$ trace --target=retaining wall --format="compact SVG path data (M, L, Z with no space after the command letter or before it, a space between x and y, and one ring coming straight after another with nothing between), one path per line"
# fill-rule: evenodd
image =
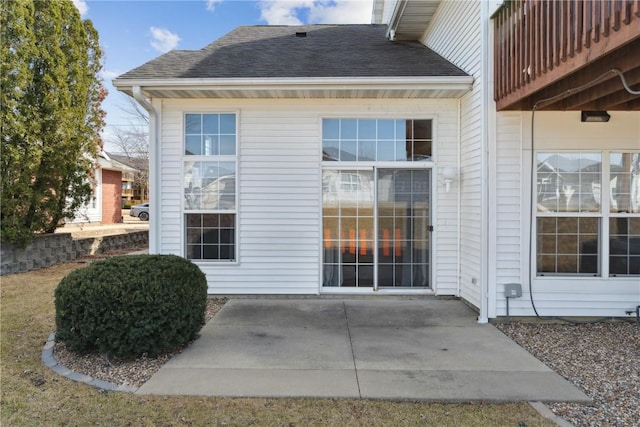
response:
M46 267L53 265L72 261L80 257L89 256L111 251L135 248L148 244L148 230L141 230L132 232L94 237L76 238L74 239L70 233L57 233L37 236L30 245L23 249L18 249L10 245L2 245L0 252L0 275L19 273Z

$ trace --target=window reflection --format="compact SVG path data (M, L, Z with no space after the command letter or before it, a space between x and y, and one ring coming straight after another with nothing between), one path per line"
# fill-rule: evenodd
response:
M358 170L323 169L323 287L373 287L376 270L379 287L428 287L430 274L429 250L430 246L429 228L430 224L429 202L430 182L430 170L392 169Z
M537 158L537 212L599 212L601 201L601 155L597 153L540 153Z
M192 210L206 209L215 210L231 210L235 209L235 162L222 162L212 161L210 162L185 162L184 188L185 204L185 209Z
M636 153L612 153L610 156L610 192L611 196L610 203L610 211L624 213L640 213L640 154Z
M606 153L609 163L603 166L600 153L541 153L537 155L537 275L560 274L585 274L598 275L607 274L612 277L640 275L640 153ZM608 250L608 259L603 259L602 254L605 246Z
M231 114L185 114L185 155L204 155L208 156L227 155L235 155L236 147L236 132L235 115Z
M183 188L184 197L185 239L184 254L186 258L197 260L223 260L232 261L236 259L236 244L235 240L236 228L236 158L236 114L201 113L185 113L184 126Z
M432 153L432 120L356 119L323 119L323 161L419 161L430 160Z

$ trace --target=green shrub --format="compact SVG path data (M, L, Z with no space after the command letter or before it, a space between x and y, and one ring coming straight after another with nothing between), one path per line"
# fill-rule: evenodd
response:
M126 255L95 262L84 268L73 271L61 280L55 292L56 326L56 340L63 342L73 351L81 353L95 351L122 358L133 358L145 354L154 357L164 352L181 347L196 338L204 323L207 300L207 286L206 277L196 265L181 257L170 255Z

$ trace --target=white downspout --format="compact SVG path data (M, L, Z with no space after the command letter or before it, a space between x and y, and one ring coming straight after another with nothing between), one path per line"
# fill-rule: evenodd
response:
M160 195L159 164L159 155L158 132L159 120L158 113L154 106L144 97L140 86L133 86L132 91L134 99L149 113L149 196L150 210L149 233L149 254L156 254L160 252L159 242L160 228L160 211L159 207Z
M400 19L402 16L407 5L407 0L397 0L392 14L389 22L386 37L391 41L395 41L395 37L397 29L399 25Z
M457 131L457 169L458 173L457 186L457 210L456 227L457 249L457 258L456 262L457 270L457 285L456 296L461 298L461 287L462 275L461 254L462 247L461 230L461 211L462 189L462 171L461 169L462 165L461 156L462 148L461 150L462 140L462 115L461 98L458 98L457 103L457 118L458 122Z
M488 85L485 84L481 86L482 93L481 94L482 105L481 112L481 139L483 148L481 164L482 170L481 174L482 190L481 200L482 212L482 222L481 235L484 242L481 258L481 278L480 301L480 312L478 318L478 323L488 323L489 305L489 261L495 258L490 256L492 238L491 237L490 228L491 221L489 204L490 170L489 131L488 127L489 123L487 111L490 106L488 99ZM489 19L488 10L488 3L481 1L480 27L481 25L481 65L482 81L486 82L488 78L489 67L488 66L489 53L488 24Z

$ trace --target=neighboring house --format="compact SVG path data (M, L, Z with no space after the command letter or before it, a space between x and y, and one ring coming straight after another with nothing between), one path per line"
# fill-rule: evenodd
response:
M530 72L538 72L538 46L547 56L554 50L540 37L524 35L524 29L546 28L519 16L504 17L520 10L525 2L511 2L411 0L374 2L373 25L243 26L198 51L172 51L118 77L113 85L133 97L150 112L151 252L177 254L195 261L207 275L210 294L350 294L453 295L478 309L480 322L506 314L505 283L521 283L523 296L510 300L510 315L534 315L532 299L539 314L562 316L623 316L640 303L640 202L640 97L625 94L618 74L612 73L595 87L590 83L602 61L627 75L627 83L638 90L640 77L640 35L638 2L624 2L625 15L611 20L606 47L591 42L590 53L554 64L554 71L536 79L545 82L528 91L521 74L530 68L514 61L535 56ZM583 123L580 119L583 108L611 111L609 123ZM512 31L519 36L507 45L509 55L494 57L494 46ZM534 104L575 86L581 89L556 103ZM493 88L507 68L514 76L509 79ZM534 46L519 47L524 38L534 40ZM546 7L565 11L564 1ZM581 5L579 14L569 16L592 16ZM614 32L624 32L627 41L619 41ZM560 27L553 34L576 34ZM536 108L533 130L531 109Z
M95 186L93 199L85 206L78 211L72 223L85 223L85 222L106 224L119 223L123 222L121 211L122 207L122 186L124 173L130 173L134 170L128 166L113 159L106 152L101 152L98 156L97 161L97 165L94 171Z
M142 157L138 157L112 153L108 153L110 158L128 167L130 169L122 174L122 199L123 203L139 202L148 200L148 159Z

